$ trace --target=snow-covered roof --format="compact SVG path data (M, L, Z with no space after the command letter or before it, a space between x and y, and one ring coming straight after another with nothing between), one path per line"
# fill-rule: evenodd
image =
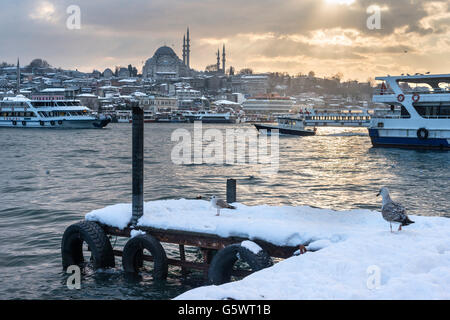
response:
M220 105L239 105L239 103L234 102L226 100L217 100L219 101L215 101L214 103Z

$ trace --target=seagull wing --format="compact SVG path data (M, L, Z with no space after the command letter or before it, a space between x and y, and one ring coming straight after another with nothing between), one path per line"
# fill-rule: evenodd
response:
M225 201L221 199L217 199L217 203L216 203L218 207L223 208L231 209L235 209L236 208L230 205Z
M408 218L406 213L406 209L401 205L397 203L394 202L390 202L383 206L382 210L383 218L386 220L390 222L396 222L401 223L405 222Z

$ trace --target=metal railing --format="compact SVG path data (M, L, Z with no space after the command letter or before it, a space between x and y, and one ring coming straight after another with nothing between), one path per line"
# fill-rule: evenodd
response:
M450 88L432 88L434 89L426 90L420 90L414 89L402 90L403 95L404 94L418 94L422 95L427 94L450 94ZM389 89L376 89L373 94L376 95L393 95L395 94L393 90Z

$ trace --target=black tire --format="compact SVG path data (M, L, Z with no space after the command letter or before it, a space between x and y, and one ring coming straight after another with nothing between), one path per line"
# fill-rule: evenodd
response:
M134 237L127 242L123 250L122 263L124 271L128 273L138 273L140 268L143 266L143 250L145 249L150 252L154 260L154 266L152 274L154 280L165 280L168 275L168 263L166 254L164 249L158 240L150 235L146 234Z
M40 121L40 125L42 126L46 126L45 125L44 121Z
M115 260L113 250L110 242L103 229L96 222L82 221L67 228L63 236L61 247L62 255L62 264L65 271L70 265L82 265L84 262L83 252L82 250L83 242L87 243L91 251L93 260L93 265L95 269L104 268L111 268L115 267Z
M270 256L263 250L256 254L239 244L233 244L219 251L214 257L209 268L208 277L210 283L214 285L219 285L230 282L234 264L238 261L238 253L241 260L245 261L250 267L253 272L255 272L272 266L273 262Z
M26 126L27 124L27 122L26 121L22 121L22 126Z
M62 119L61 121L60 119L58 122L59 125L62 125L63 123Z
M420 128L417 132L417 136L420 140L424 140L428 139L429 135L429 131L425 128Z
M50 123L53 127L55 125L55 121L50 121Z
M12 121L12 123L15 127L17 124L17 122L16 121Z

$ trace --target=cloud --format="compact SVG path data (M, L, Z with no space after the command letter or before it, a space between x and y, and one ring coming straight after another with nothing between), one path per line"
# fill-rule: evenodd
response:
M102 69L131 63L141 69L142 62L151 57L158 47L165 44L172 46L180 56L183 34L187 26L191 28L192 48L192 63L195 68L202 69L215 62L215 54L223 42L227 44L228 64L238 68L251 67L258 71L284 71L292 73L315 71L320 75L329 75L341 71L345 78L365 79L384 73L420 72L424 69L434 72L449 72L450 66L448 59L442 59L439 65L435 62L449 52L450 19L449 6L450 0L356 0L345 5L326 3L326 0L227 0L132 0L60 0L32 1L2 0L2 10L0 14L0 55L3 60L13 61L19 55L24 62L40 56L54 65L88 71L93 68ZM66 25L66 8L73 3L81 7L81 30L67 30ZM369 30L366 25L368 7L375 3L381 7L381 30Z
M28 16L33 20L42 21L47 22L54 23L58 21L58 17L55 6L51 2L47 1L39 1L36 6L32 7L31 11L30 11Z

